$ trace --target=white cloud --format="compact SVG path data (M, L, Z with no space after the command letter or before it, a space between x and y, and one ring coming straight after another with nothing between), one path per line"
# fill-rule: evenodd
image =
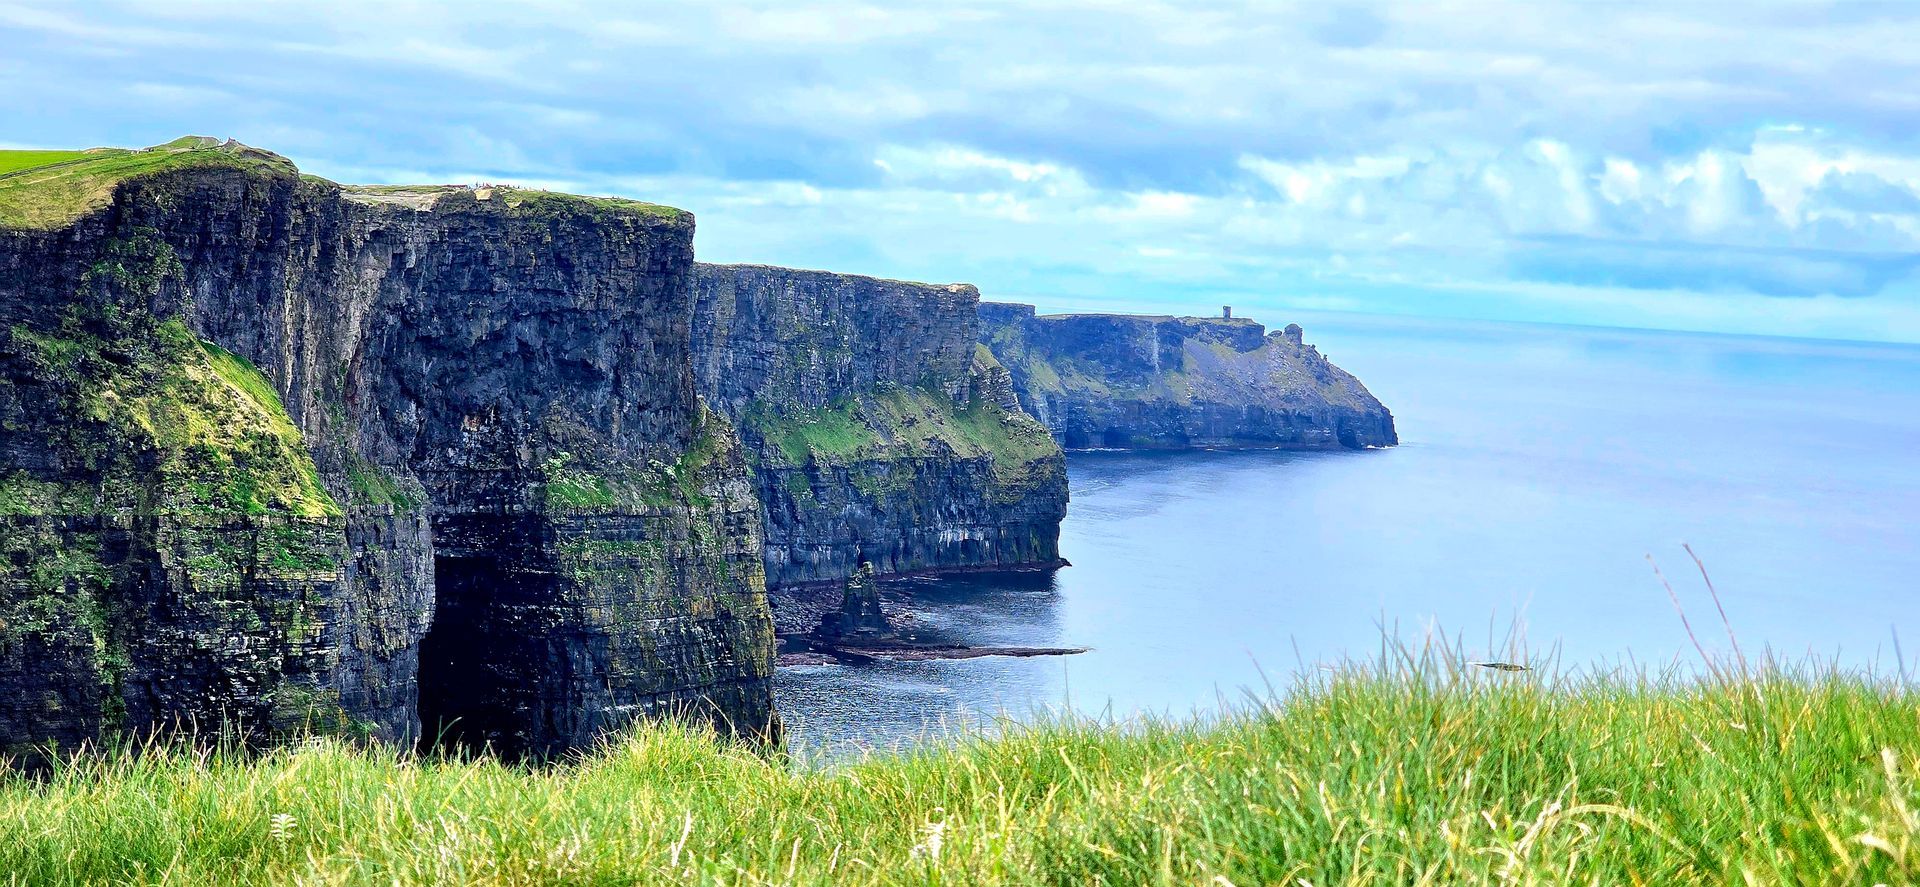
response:
M1306 286L1327 299L1391 301L1390 288L1500 293L1514 316L1594 318L1610 300L1638 319L1658 305L1730 305L1732 315L1790 311L1753 293L1795 294L1795 313L1835 292L1851 297L1821 323L1853 323L1877 310L1899 316L1920 298L1904 257L1920 252L1920 152L1911 135L1920 94L1920 7L1805 4L1192 4L1119 2L626 3L574 0L553 5L346 0L333 4L0 1L0 110L13 124L8 139L31 144L150 144L188 131L237 136L291 154L306 167L340 176L545 182L674 202L699 214L703 255L979 282L1070 299L1144 290L1209 305L1217 291ZM1729 323L1713 311L1673 308L1686 322Z
M863 4L794 4L772 7L719 6L715 15L724 38L784 45L805 44L841 45L929 34L958 23L983 21L993 16L984 10L942 9L931 6L892 7Z
M1085 191L1088 187L1081 175L1052 163L1025 161L961 147L947 146L922 148L897 145L884 145L877 149L873 164L887 173L890 180L901 185L968 185L1041 191L1057 194L1062 190Z
M1388 179L1404 175L1410 167L1410 159L1405 156L1359 156L1338 162L1287 163L1250 155L1239 158L1239 165L1274 186L1296 204L1309 203L1351 182Z
M235 97L227 90L167 83L156 83L144 82L129 84L126 88L129 94L143 100L172 105L181 105L233 101Z
M1607 200L1617 205L1638 201L1644 196L1644 174L1640 167L1627 158L1609 157L1603 161L1603 170L1598 179L1599 192Z

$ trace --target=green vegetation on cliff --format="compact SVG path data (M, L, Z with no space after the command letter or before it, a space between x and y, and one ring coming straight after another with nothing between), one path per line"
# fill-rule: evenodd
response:
M188 136L154 147L136 150L112 148L83 151L0 151L0 228L57 230L108 204L121 184L142 178L194 169L228 169L284 176L300 175L292 161L267 151L207 137ZM540 215L585 214L603 222L623 219L658 219L691 224L692 214L676 208L626 198L577 195L507 186L491 186L475 189L454 185L370 185L346 187L347 195L375 201L421 201L428 205L445 195L469 193L499 202L513 212ZM331 188L334 184L318 177L300 177Z
M11 579L19 583L14 593L0 600L0 649L28 635L64 625L87 632L87 643L102 653L108 644L103 600L111 575L100 559L98 534L76 534L63 539L30 524L0 523L0 562L25 564L17 571L0 571L0 582Z
M998 502L1011 503L1058 480L1065 467L1061 452L1043 425L1023 414L1009 412L982 396L960 403L941 391L887 384L867 393L839 398L826 408L777 412L761 401L750 406L742 420L748 435L764 441L762 470L781 471L781 485L799 501L811 501L815 496L802 469L810 465L851 468L849 480L868 499L878 501L906 491L914 479L912 467L899 463L926 457L990 461L994 489L983 491Z
M465 198L470 206L488 204L502 206L514 213L545 219L583 216L596 222L617 224L657 219L686 224L692 224L693 214L677 208L620 197L590 196L508 186L416 185L341 185L343 196L358 202L400 204L422 209L438 207L442 200Z
M95 312L74 310L58 332L40 333L18 325L9 332L14 348L34 363L35 375L61 398L63 457L102 478L96 493L100 509L148 514L261 515L273 513L309 518L338 516L342 511L322 487L303 439L270 382L247 360L196 338L178 319L157 322L141 313L108 305ZM52 493L21 473L0 481L0 509L25 513L80 507L75 490ZM107 274L143 274L113 264Z
M410 488L381 467L356 454L350 454L348 458L347 479L352 503L359 506L388 507L398 513L411 512L421 507L425 497L416 484Z
M715 462L724 458L733 443L733 430L723 417L703 408L693 438L673 464L653 462L645 466L595 466L571 452L556 453L542 463L544 504L549 510L563 512L640 512L676 505L706 506L711 503L701 488Z
M503 200L509 208L521 213L535 213L586 212L597 216L613 218L635 216L691 223L692 214L682 209L619 197L589 196L520 188L494 189L494 198Z
M40 155L73 154L47 164L20 157L15 171L0 176L0 227L52 230L67 226L88 212L105 206L122 183L141 177L190 169L225 168L289 175L297 174L293 164L278 155L236 144L224 144L212 139L189 137L140 151L106 150L87 152L16 152ZM7 158L0 155L0 173L6 173Z
M803 465L812 459L848 459L883 446L885 442L865 420L860 399L849 396L826 408L794 411L783 415L760 402L749 407L744 419L746 427L770 444L786 465Z
M101 245L95 261L79 276L74 301L52 318L0 328L0 347L9 365L0 398L13 418L6 435L49 454L45 463L0 472L0 661L29 664L33 676L60 679L63 691L21 695L12 701L43 723L85 717L110 735L126 712L121 685L131 663L129 648L152 618L129 603L160 568L195 592L167 604L220 645L283 631L305 643L306 603L247 600L237 593L255 578L332 580L341 566L340 509L321 485L314 462L273 384L248 360L197 338L180 319L160 319L142 307L182 279L182 262L152 229L134 229ZM252 678L269 694L284 689L263 669Z
M823 769L790 766L681 728L654 725L583 759L552 769L506 766L492 759L411 761L330 741L283 749L255 759L172 750L80 760L39 781L19 776L0 783L0 868L29 883L738 883L841 884L1910 883L1920 876L1920 735L1913 694L1865 677L1821 672L1697 683L1553 679L1428 661L1408 669L1343 672L1213 725L1059 723Z
M885 385L870 393L842 397L826 408L779 413L758 402L748 408L745 424L768 443L787 465L801 466L813 459L839 464L870 458L897 458L948 453L959 458L991 457L1010 467L1059 456L1044 427L1023 415L1009 412L981 397L959 405L945 393L917 387Z

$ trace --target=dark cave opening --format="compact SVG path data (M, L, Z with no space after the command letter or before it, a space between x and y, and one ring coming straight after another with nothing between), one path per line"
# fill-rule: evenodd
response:
M433 623L420 643L419 700L423 749L488 751L512 758L542 754L554 731L544 704L558 682L566 682L566 662L555 663L540 615L551 611L554 577L539 558L541 533L536 521L496 515L464 515L436 519L434 573L436 605Z
M485 599L489 588L497 588L504 573L498 557L435 557L436 608L433 623L420 643L419 706L422 728L422 750L445 749L477 751L490 747L502 752L517 744L511 690L498 666L500 639L494 634L492 612Z

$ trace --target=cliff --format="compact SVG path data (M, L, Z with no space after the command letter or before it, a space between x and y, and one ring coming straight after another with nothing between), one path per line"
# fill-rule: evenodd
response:
M1337 367L1304 341L1298 325L1268 334L1263 325L1242 319L1089 314L1037 316L1032 306L998 303L980 304L980 339L1006 367L1021 407L1043 422L1067 448L1183 448L1192 447L1357 448L1397 444L1391 413L1354 377Z
M346 188L301 174L281 157L235 144L190 139L142 152L101 152L0 178L0 747L67 745L188 723L266 737L299 726L338 728L403 742L450 725L449 739L544 757L577 746L641 713L685 712L754 736L778 733L771 701L772 638L754 486L733 429L696 397L690 354L693 217L665 206L506 189Z
M1004 369L976 342L978 291L967 285L940 286L763 266L699 264L695 273L694 355L698 384L705 399L739 426L765 509L766 576L772 586L843 581L864 559L882 575L946 569L1057 565L1058 528L1067 499L1064 456L1044 428L1018 409Z

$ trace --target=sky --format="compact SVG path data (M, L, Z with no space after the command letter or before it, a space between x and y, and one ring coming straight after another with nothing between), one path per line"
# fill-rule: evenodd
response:
M978 285L986 298L1037 303L1042 309L1214 312L1222 304L1277 325L1292 312L1346 311L1915 342L1920 334L1920 3L943 3L330 2L0 2L0 147L148 146L188 133L230 137L289 156L306 171L352 183L508 183L645 199L694 211L699 257Z

